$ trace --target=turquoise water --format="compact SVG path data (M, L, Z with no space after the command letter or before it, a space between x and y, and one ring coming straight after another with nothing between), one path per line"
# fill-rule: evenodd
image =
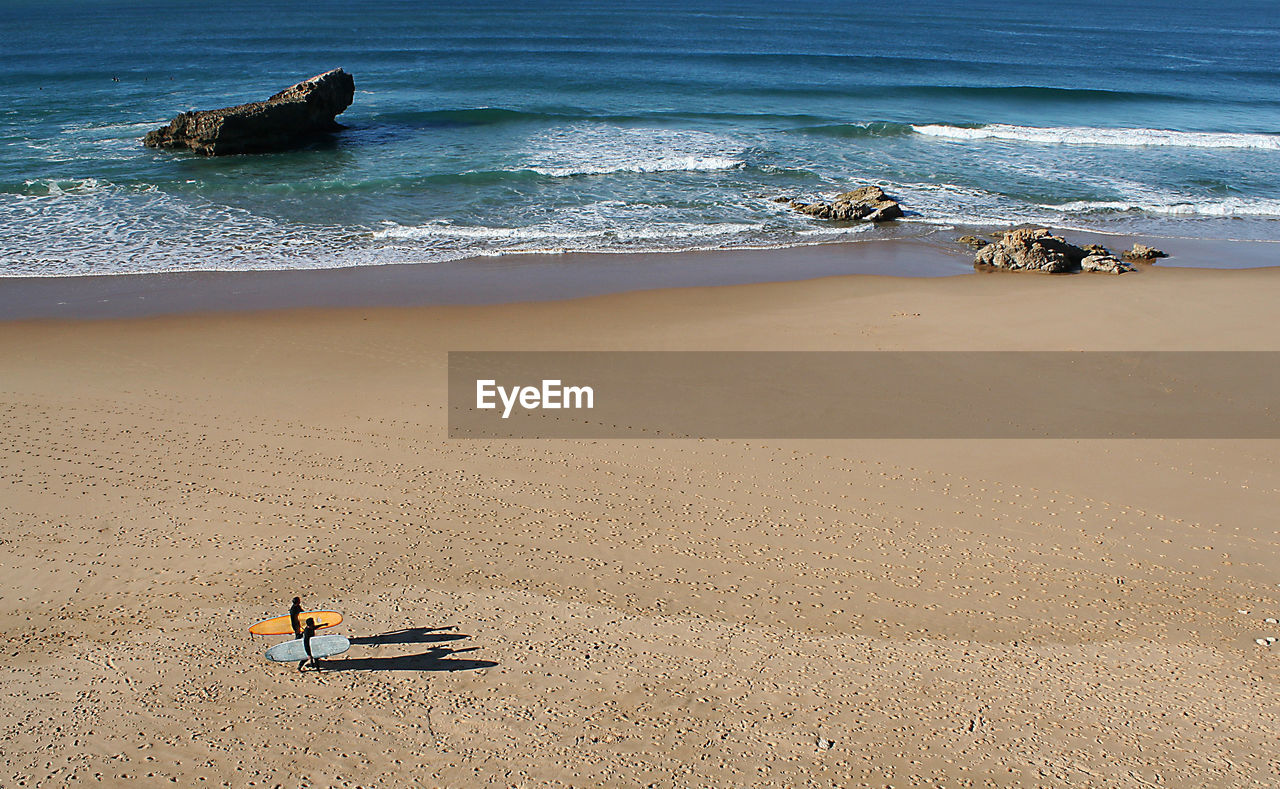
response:
M0 106L0 275L46 275L173 270L315 267L449 260L524 251L620 251L774 247L926 234L965 223L1004 225L1033 221L1083 229L1154 236L1280 241L1280 11L1272 1L1229 0L1194 9L1181 2L919 2L903 4L685 1L477 3L133 3L8 2L0 6L6 99ZM211 159L144 149L139 138L180 111L258 100L295 81L339 65L356 76L356 103L339 119L350 128L330 142L291 153ZM770 200L781 195L827 196L865 182L880 183L912 213L891 227L837 226L796 215Z

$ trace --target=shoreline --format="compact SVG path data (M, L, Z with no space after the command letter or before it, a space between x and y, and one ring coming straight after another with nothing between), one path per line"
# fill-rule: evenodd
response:
M553 301L656 289L796 281L851 274L933 277L973 273L962 247L953 254L939 245L910 238L772 249L675 252L518 254L435 263L395 263L337 268L177 272L0 279L0 320L129 318L179 314L338 307L396 307L501 304Z
M0 321L55 319L90 320L204 313L339 307L396 307L501 304L566 300L638 291L802 281L852 275L897 277L907 279L974 275L971 250L951 241L963 234L984 234L981 229L959 226L923 237L882 239L763 249L725 249L676 252L612 252L518 253L437 263L393 263L335 268L198 271L0 278ZM1172 257L1139 268L1226 270L1267 268L1280 265L1280 249L1268 242L1185 239L1157 239ZM1079 243L1100 243L1117 251L1148 237L1104 234L1049 228Z

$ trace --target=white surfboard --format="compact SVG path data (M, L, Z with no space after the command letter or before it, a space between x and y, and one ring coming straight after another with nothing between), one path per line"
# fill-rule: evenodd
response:
M313 636L310 643L313 656L319 658L331 657L346 652L350 646L350 642L347 637L339 635ZM303 639L296 639L275 645L266 651L265 655L268 660L279 662L292 662L304 660L308 658L304 645Z

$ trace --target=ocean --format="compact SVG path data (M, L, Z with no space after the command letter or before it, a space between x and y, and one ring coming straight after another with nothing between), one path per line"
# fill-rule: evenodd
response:
M950 234L969 226L1002 227L1023 223L1149 237L1280 241L1280 8L1271 0L1174 1L932 0L898 4L680 0L481 2L89 2L6 0L0 4L0 57L6 84L0 110L0 276L44 276L220 269L280 269L477 259L522 252L614 252L777 247ZM356 101L338 120L350 128L330 140L289 153L211 158L143 148L139 138L181 111L263 99L285 86L337 66L355 75ZM804 217L773 201L778 196L827 197L864 183L879 183L910 211L905 220L881 226L834 224Z

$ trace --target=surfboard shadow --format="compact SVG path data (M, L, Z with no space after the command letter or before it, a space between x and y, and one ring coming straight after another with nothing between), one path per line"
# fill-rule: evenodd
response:
M350 658L340 660L327 660L322 663L321 670L326 672L341 671L452 671L474 670L493 667L498 665L497 661L457 658L451 658L453 654L478 650L479 646L455 651L447 648L437 648L417 654L388 657Z
M457 633L442 633L437 631L453 629L449 627L433 628L418 627L401 629L372 636L360 637L353 637L349 639L352 645L377 645L398 644L437 643L464 639L470 636Z

